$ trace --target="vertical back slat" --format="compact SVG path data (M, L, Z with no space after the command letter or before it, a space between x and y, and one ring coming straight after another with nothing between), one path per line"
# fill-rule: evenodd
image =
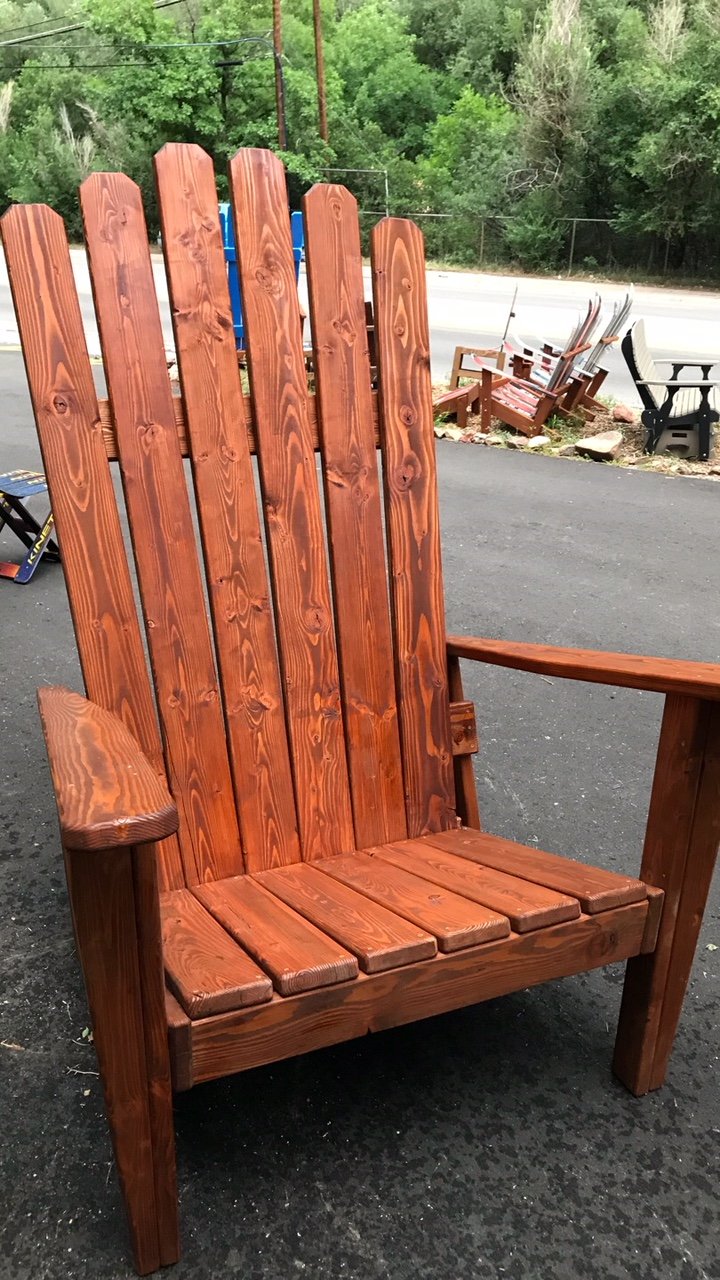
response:
M46 206L16 206L6 213L1 224L4 247L42 455L51 498L86 692L92 701L119 716L158 771L165 774L160 739L112 480L104 446L97 401L63 221ZM184 883L177 837L173 836L157 846L161 887L169 890Z
M433 422L423 236L414 224L398 219L384 219L372 232L372 258L384 483L396 649L396 665L409 837L450 828L456 823L447 678L443 588Z
M253 872L300 860L300 853L283 704L247 428L247 414L240 381L212 159L196 145L167 144L155 158L163 242L208 585L246 869Z
M308 280L321 445L350 780L356 840L359 848L404 838L407 834L396 702L379 483L374 426L357 204L351 193L341 186L315 186L304 199Z
M303 858L312 859L354 848L354 842L331 606L320 499L308 417L306 382L284 172L280 160L265 150L249 149L238 151L230 166L245 326L281 664L284 682Z
M117 431L118 447L160 717L166 739L172 789L180 811L186 881L191 884L240 872L243 868L223 722L192 519L177 434L142 204L138 187L122 174L93 174L80 187L90 269L109 392Z

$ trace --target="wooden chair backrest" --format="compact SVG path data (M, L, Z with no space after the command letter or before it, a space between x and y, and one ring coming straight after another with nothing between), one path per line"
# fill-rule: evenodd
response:
M387 218L373 230L372 254L379 391L375 407L370 379L360 239L355 199L340 186L314 186L305 199L306 251L317 395L308 397L284 174L279 160L266 150L243 149L231 160L230 173L251 385L250 398L242 396L212 161L195 145L167 145L155 160L164 254L182 393L180 410L172 394L142 202L138 187L123 174L94 174L81 185L80 199L109 399L107 411L98 403L63 222L46 206L15 206L2 219L5 250L88 697L120 715L158 769L165 771L180 811L180 833L159 847L162 886L175 887L453 827L455 816L423 246L417 226ZM149 660L149 673L108 456L119 458ZM263 539L251 449L257 448ZM322 486L315 463L313 424L320 442ZM382 494L376 447L377 419L382 453ZM193 501L197 507L201 555L194 527Z
M656 364L648 348L645 333L644 319L638 319L630 328L624 338L621 345L630 372L645 407L652 410L658 408L664 396L664 387ZM642 383L650 385L638 385Z

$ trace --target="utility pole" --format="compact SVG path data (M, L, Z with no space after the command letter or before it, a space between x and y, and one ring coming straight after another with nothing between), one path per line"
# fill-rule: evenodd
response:
M287 135L285 119L285 100L281 61L282 55L282 33L281 0L273 0L273 38L275 77L275 88L278 140L279 150L287 151Z
M323 43L321 0L313 0L313 17L316 63L316 71L319 121L319 130L321 138L327 144L329 140L327 114L326 89Z

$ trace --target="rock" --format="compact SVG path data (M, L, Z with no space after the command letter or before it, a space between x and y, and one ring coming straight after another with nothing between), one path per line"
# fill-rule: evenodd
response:
M576 442L575 447L578 453L596 460L611 460L617 457L624 438L620 431L606 431L593 436L584 438Z
M630 425L634 424L639 420L634 410L623 404L619 404L613 407L612 414L613 421Z
M490 445L505 445L505 437L499 433L491 432L484 436L483 437L485 444Z
M712 475L720 475L720 465L710 465L708 474Z
M435 427L434 432L436 438L446 438L455 441L461 440L464 431L456 426L443 424Z
M562 457L567 457L574 456L576 452L575 444L571 443L563 444L556 452L556 455Z
M478 435L474 428L466 428L462 433L460 440L464 443L475 443Z
M524 449L527 443L526 437L522 436L508 436L505 441L508 448L513 449Z
M530 450L534 450L543 448L551 444L550 438L544 435L538 435L527 440L526 446L525 447Z

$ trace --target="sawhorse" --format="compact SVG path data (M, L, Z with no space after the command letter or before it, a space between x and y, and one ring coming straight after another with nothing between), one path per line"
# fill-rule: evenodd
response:
M59 561L60 553L57 544L51 537L55 518L50 510L42 526L27 509L25 500L36 495L48 492L44 474L23 470L16 470L0 475L0 532L7 523L28 551L20 564L0 561L0 577L9 578L20 584L28 583L44 554L52 561Z

